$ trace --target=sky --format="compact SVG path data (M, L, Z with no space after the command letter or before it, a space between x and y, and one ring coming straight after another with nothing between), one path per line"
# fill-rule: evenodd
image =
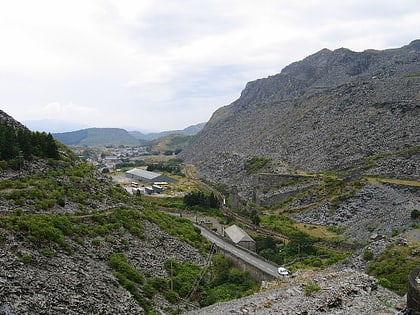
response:
M146 132L181 129L199 123L208 121L215 110L236 101L247 82L278 73L286 66L324 48L335 49L343 47L356 51L401 47L420 37L420 0L353 0L341 1L319 0L103 0L0 0L0 109L34 129L50 132L64 132L89 127L113 127Z

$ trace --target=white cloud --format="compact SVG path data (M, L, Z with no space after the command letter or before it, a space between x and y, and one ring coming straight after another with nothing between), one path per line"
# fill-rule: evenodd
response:
M70 101L70 102L66 104L62 104L58 102L53 102L48 104L44 106L41 110L45 115L54 115L58 114L62 116L62 118L63 118L70 114L75 113L83 115L88 115L94 113L95 111L93 108L85 107L77 105Z
M18 0L0 2L0 103L2 108L22 120L49 118L76 120L94 126L136 127L140 129L176 129L208 119L214 110L235 100L246 82L277 73L285 66L325 47L331 49L346 47L354 50L379 49L404 45L417 37L420 26L420 3L416 0L359 0L347 1L303 0L298 2L278 0L204 0L200 1L192 0L95 0L89 1Z

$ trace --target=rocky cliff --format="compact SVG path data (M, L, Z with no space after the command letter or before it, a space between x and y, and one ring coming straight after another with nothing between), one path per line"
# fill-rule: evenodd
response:
M195 141L180 154L186 161L195 163L203 176L215 180L214 176L226 161L226 154L237 154L241 156L261 156L283 162L290 168L315 172L350 169L362 164L367 158L385 154L390 156L382 164L380 173L402 177L419 178L420 174L418 153L401 157L400 153L419 145L420 105L420 39L400 48L380 51L372 50L354 52L343 48L332 51L324 49L302 60L285 67L279 74L248 83L237 101L217 110Z

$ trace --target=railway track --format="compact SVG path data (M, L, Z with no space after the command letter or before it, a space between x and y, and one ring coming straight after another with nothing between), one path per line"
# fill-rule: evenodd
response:
M192 165L186 165L183 170L184 174L190 179L194 181L195 183L203 188L212 192L217 198L219 200L220 208L224 215L229 216L235 219L235 221L239 222L243 225L249 229L258 233L273 236L288 242L289 238L285 234L263 227L254 224L248 219L243 217L229 209L225 204L225 196L219 191L213 187L203 182L195 176Z

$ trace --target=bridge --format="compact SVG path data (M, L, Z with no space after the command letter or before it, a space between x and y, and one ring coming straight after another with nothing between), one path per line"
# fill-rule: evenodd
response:
M194 223L192 224L201 230L201 235L217 246L218 251L232 260L235 265L242 271L248 271L253 278L258 281L262 281L264 280L269 281L280 277L277 270L278 266L272 263L253 252L237 246L201 225Z

